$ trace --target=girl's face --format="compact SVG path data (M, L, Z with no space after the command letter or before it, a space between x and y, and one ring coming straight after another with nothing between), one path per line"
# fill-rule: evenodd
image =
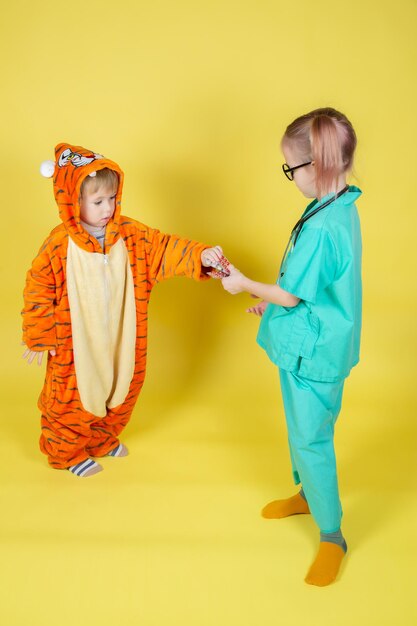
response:
M308 165L298 169L293 172L293 180L297 187L303 194L306 198L314 198L317 196L315 180L315 173L313 164ZM289 167L295 167L309 160L298 153L294 145L287 142L283 142L282 146L282 150L286 162Z
M80 216L82 221L93 227L104 227L114 214L115 206L116 190L100 187L97 191L93 193L86 190L80 198Z

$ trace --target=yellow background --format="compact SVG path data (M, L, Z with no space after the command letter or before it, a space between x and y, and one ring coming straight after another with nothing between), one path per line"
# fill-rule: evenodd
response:
M279 0L190 2L185 0L26 2L18 0L3 5L1 31L1 166L2 214L0 271L2 284L1 358L1 555L0 616L3 626L57 623L61 626L111 624L151 626L251 626L279 624L408 626L415 623L415 489L416 329L416 1L408 0L297 1ZM337 436L340 482L345 514L344 529L350 549L338 583L326 589L311 588L302 581L316 550L317 532L311 518L303 516L275 522L263 521L258 512L267 501L293 493L277 373L255 342L257 319L244 313L250 297L227 295L218 283L198 284L181 278L156 287L151 301L148 372L145 387L124 439L131 452L129 458L104 460L105 472L85 481L49 468L38 450L39 421L36 401L44 371L21 361L20 314L24 275L42 240L58 220L50 182L38 175L39 162L53 156L53 146L61 140L83 145L115 159L125 171L124 213L166 231L222 246L233 262L253 279L274 282L285 241L306 201L282 175L279 142L286 125L301 113L328 104L348 114L359 137L354 183L365 191L359 202L364 240L364 312L362 360L348 381Z

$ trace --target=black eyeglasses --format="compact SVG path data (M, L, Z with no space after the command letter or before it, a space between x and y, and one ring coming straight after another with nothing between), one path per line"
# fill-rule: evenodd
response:
M282 164L282 169L285 175L290 181L294 181L294 177L293 172L298 169L304 167L313 163L313 161L311 161L299 165L294 167L290 167L287 163Z

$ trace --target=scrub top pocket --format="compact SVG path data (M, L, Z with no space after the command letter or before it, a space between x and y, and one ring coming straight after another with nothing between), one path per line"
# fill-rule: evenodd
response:
M264 348L272 362L288 371L298 371L300 358L311 359L320 333L320 322L318 316L311 311L305 302L300 302L296 307L286 308L275 305L268 305L261 322L257 340L260 346Z
M306 331L304 340L301 346L299 355L303 358L310 359L312 358L315 346L319 336L320 328L320 321L317 315L315 315L312 311L308 311L306 318L307 323L308 327Z

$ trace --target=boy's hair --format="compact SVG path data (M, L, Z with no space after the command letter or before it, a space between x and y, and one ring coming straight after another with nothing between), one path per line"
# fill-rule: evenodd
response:
M116 172L108 168L104 168L97 171L95 177L88 176L84 179L81 185L80 192L80 197L82 197L83 193L87 191L91 193L96 193L99 188L103 187L107 189L112 189L117 190L119 184L119 180L118 176Z
M296 119L287 127L282 140L282 144L294 145L305 161L314 161L315 175L317 194L321 196L336 190L337 181L340 175L352 169L353 165L353 157L357 142L356 135L351 123L344 114L332 108L328 107L314 110Z

